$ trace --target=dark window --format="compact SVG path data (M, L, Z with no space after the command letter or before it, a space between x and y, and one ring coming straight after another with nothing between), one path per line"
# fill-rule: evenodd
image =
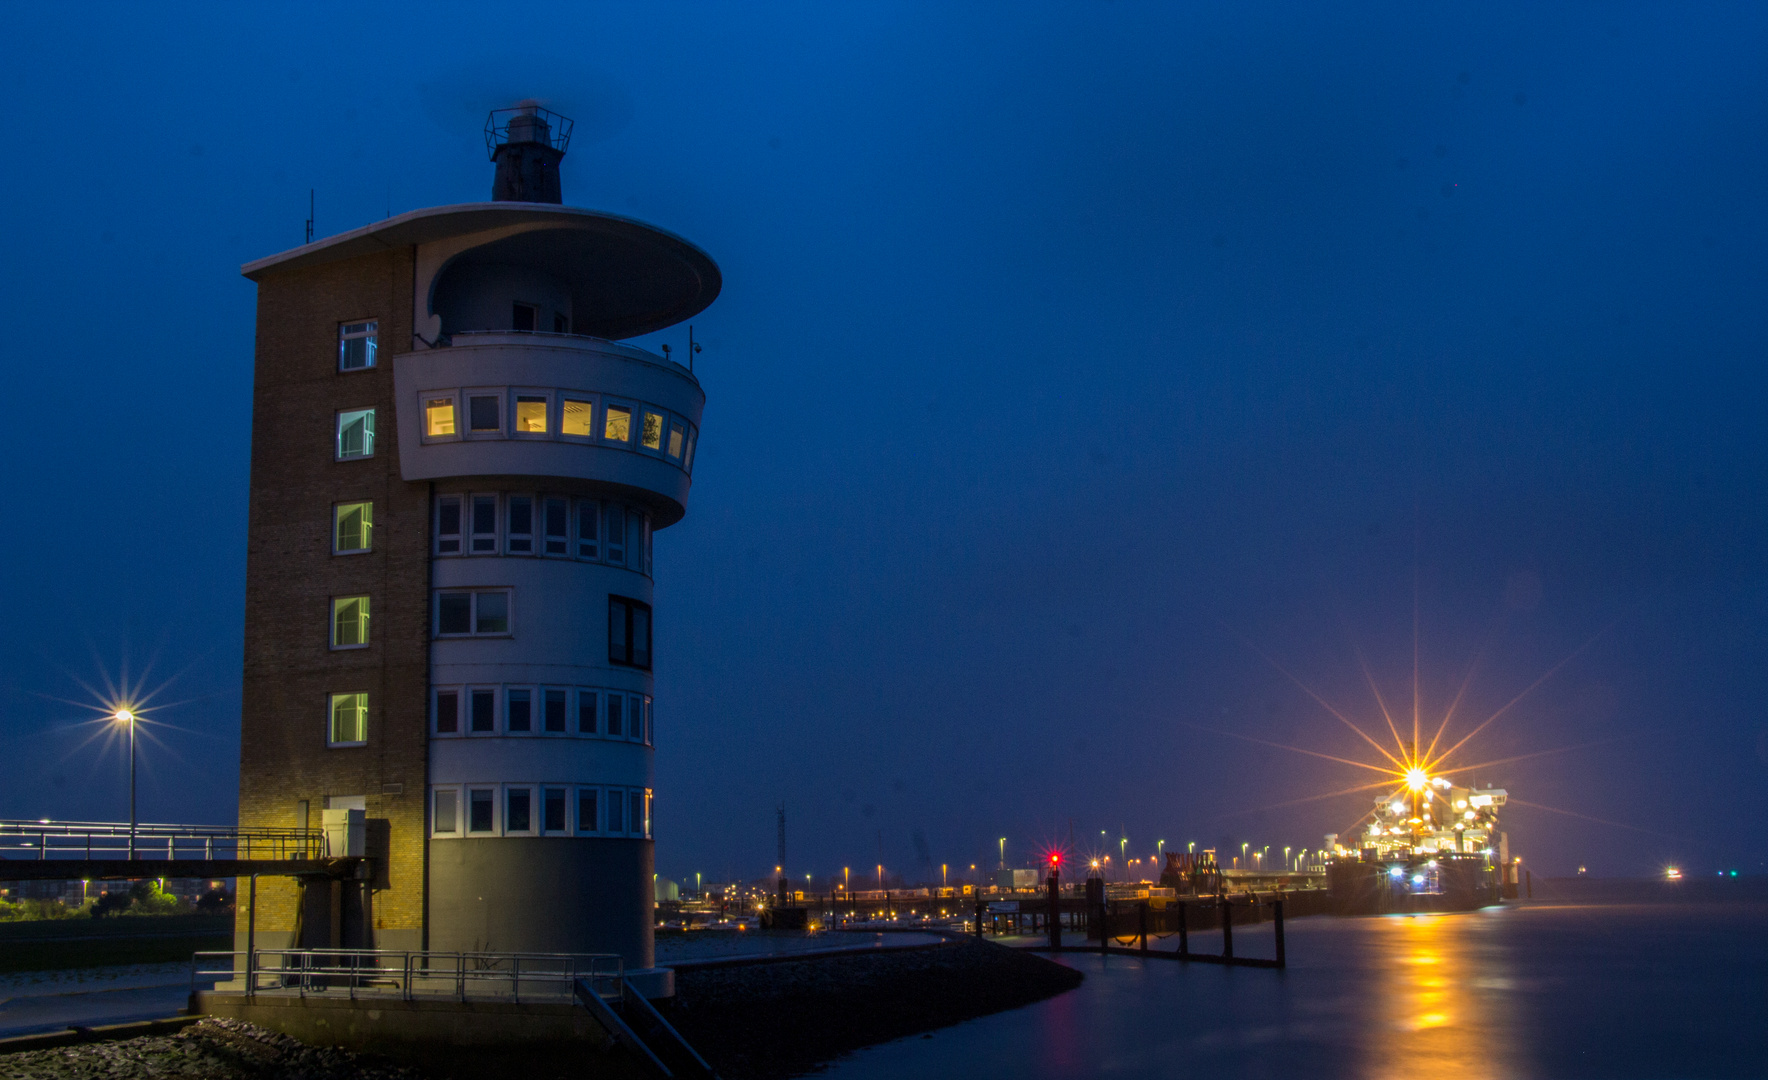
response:
M607 808L607 831L618 833L625 831L622 822L623 814L622 814L624 799L622 793L619 789L610 789L608 793Z
M609 596L609 658L612 663L648 669L652 667L651 652L651 607L639 601L619 596Z
M580 500L578 504L578 557L593 559L598 557L597 546L599 503L592 500Z
M566 828L566 791L561 788L543 788L543 815L542 830L548 832L563 832Z
M553 327L555 333L565 334L569 332L569 321L565 315L561 313L555 313Z
M544 730L548 732L561 733L566 732L566 692L561 689L549 689L544 692L544 713L543 720Z
M568 501L562 498L547 498L543 505L543 519L545 539L544 552L549 555L568 555Z
M579 691L578 721L579 732L585 734L594 734L597 730L597 692L592 690Z
M625 558L624 536L625 532L625 518L623 508L612 504L607 507L606 553L607 561L618 564L624 564Z
M461 552L462 510L460 497L456 496L439 498L438 505L437 536L437 554L457 554Z
M475 432L495 432L501 430L501 399L496 396L479 395L469 397L468 407L469 429Z
M437 691L436 701L435 730L439 733L456 733L459 729L459 696L457 691Z
M525 788L514 788L507 792L505 832L527 832L532 830L531 801L531 791Z
M593 832L597 830L597 792L593 789L580 789L578 795L578 823L577 828L579 832Z
M437 597L437 611L436 632L438 636L482 635L502 635L510 632L510 599L507 590L472 592L438 592Z
M533 553L533 500L527 496L511 496L508 500L508 551L512 553L529 554Z
M506 712L506 732L527 732L531 730L531 691L524 689L510 689L508 693Z
M438 633L443 635L456 634L466 634L471 632L471 605L472 597L471 593L439 593Z
M646 669L651 668L650 646L651 642L650 621L650 610L642 605L634 605L632 612L632 662L634 666Z
M628 828L631 833L642 834L644 830L643 809L643 795L641 791L635 790L629 793L629 809Z
M339 371L358 370L375 366L377 349L377 321L339 324Z
M453 790L437 790L434 796L434 831L438 833L456 833L458 825L457 819L458 813L458 792Z
M607 697L607 706L608 734L612 736L620 736L623 726L624 704L624 696L616 693L609 693Z
M472 550L476 553L495 553L497 546L497 497L493 495L479 495L472 498Z
M513 305L512 320L512 328L516 331L533 332L536 328L537 309L532 305L517 303Z
M488 689L471 691L471 713L470 720L472 733L486 733L495 731L495 692Z
M475 594L475 634L503 634L509 632L509 598L506 592L483 592Z
M475 790L470 792L469 803L469 832L480 833L491 832L494 826L494 792L487 790Z

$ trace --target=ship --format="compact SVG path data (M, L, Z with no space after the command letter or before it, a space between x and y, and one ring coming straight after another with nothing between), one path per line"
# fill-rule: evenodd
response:
M1348 837L1327 834L1327 881L1333 910L1341 914L1365 914L1464 911L1492 905L1515 895L1515 864L1509 859L1507 835L1499 830L1499 810L1508 802L1506 789L1456 786L1448 777L1429 777L1422 768L1408 769L1404 785L1375 801L1366 830Z

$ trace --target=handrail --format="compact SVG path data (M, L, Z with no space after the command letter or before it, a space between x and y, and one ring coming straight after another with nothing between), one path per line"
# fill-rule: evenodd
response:
M639 1057L641 1061L654 1076L669 1080L675 1075L656 1054L608 1004L594 987L579 981L573 984L573 992L577 1000L584 1005L618 1043L625 1046Z
M40 861L60 859L156 859L197 861L322 859L330 855L329 843L324 829L242 827L149 823L131 825L127 823L0 819L0 876L4 876L4 859L9 851L30 851L28 858Z
M488 999L521 1002L524 995L570 1000L576 983L584 981L599 993L624 994L624 961L618 954L454 952L327 948L323 949L262 949L251 951L208 951L193 953L191 973L192 991L203 977L227 978L244 984L243 994L292 993L298 996L342 994L350 998L396 996L409 1002L421 998ZM224 956L226 968L202 965Z

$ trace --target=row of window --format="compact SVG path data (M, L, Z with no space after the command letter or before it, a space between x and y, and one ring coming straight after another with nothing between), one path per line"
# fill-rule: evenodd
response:
M533 784L439 786L432 789L431 835L438 837L509 836L610 836L651 837L652 789Z
M432 732L438 737L487 736L591 736L652 744L654 738L651 696L586 687L486 685L437 687L432 694Z
M436 688L432 697L432 732L439 737L556 735L588 736L652 744L655 739L651 696L585 687L505 686L457 686ZM327 742L332 747L362 746L367 742L369 695L365 691L330 694Z
M652 571L652 534L650 514L638 508L601 500L549 495L483 493L468 495L445 495L437 497L434 550L438 556L471 555L526 555L600 562L625 567L649 575Z
M433 631L436 638L513 637L512 588L437 590L434 603L435 617ZM611 664L649 670L652 666L652 610L649 604L630 598L610 594L608 613L608 657ZM330 647L335 650L363 648L370 644L371 595L354 595L332 597L330 617Z
M436 555L531 555L607 563L650 574L652 567L651 515L642 509L595 499L572 499L565 496L487 493L470 495L444 495L437 498L434 527ZM373 505L372 501L335 503L332 518L332 552L338 556L373 551Z
M479 439L554 439L616 445L656 454L691 472L696 432L686 419L654 406L606 398L599 394L574 391L501 387L434 390L420 395L424 442L446 442Z

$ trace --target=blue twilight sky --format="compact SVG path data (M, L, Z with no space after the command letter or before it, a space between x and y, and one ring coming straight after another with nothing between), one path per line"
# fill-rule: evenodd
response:
M1067 841L1139 856L1179 844L1313 846L1364 811L1364 770L1223 734L1369 761L1377 752L1297 686L1303 684L1372 734L1386 730L1357 656L1409 728L1415 684L1427 731L1467 682L1452 740L1554 671L1456 755L1476 769L1465 778L1509 786L1512 849L1547 871L1762 870L1768 855L1768 568L1764 357L1768 235L1768 10L1758 5L1076 3L976 5L463 5L4 6L0 82L15 134L0 182L0 353L13 403L1 432L8 527L0 531L0 817L124 815L123 755L81 724L90 688L123 670L169 686L142 780L144 818L231 821L236 778L254 291L238 264L298 244L312 187L322 236L412 208L487 198L483 114L530 95L577 119L565 201L643 218L701 243L723 267L726 291L695 323L708 404L689 517L657 538L659 868L667 876L759 874L774 864L774 804L787 802L794 874L875 866L913 878Z

